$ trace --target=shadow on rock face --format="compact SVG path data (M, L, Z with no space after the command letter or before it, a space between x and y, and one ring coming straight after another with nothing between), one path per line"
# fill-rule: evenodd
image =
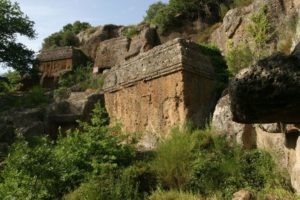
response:
M259 61L254 65L241 71L230 83L229 92L232 104L231 103L231 108L233 115L233 120L242 123L272 123L276 122L293 123L298 123L300 120L300 62L299 45L297 45L296 49L291 55L287 56L280 53L277 53L269 57Z

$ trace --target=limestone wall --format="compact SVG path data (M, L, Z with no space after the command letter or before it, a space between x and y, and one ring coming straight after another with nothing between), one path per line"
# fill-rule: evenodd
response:
M113 67L111 71L107 74L104 85L106 108L113 123L118 121L122 124L125 131L134 132L146 132L161 136L169 132L172 127L182 124L188 120L192 120L195 125L202 126L209 117L209 113L214 95L215 74L210 59L202 54L199 46L193 43L181 39L177 39L166 43L138 56L131 59L121 65Z

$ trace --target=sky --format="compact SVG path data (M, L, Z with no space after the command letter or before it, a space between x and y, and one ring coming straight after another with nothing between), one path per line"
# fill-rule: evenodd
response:
M77 20L87 22L94 26L109 24L125 25L136 24L142 21L148 7L159 0L13 0L19 4L21 9L35 24L34 29L36 30L37 36L36 40L31 40L21 37L18 40L24 44L29 48L37 52L41 49L43 39L55 32L59 31L63 26L69 23L72 23ZM6 71L2 68L0 68L0 74ZM160 0L163 2L168 2L168 0Z

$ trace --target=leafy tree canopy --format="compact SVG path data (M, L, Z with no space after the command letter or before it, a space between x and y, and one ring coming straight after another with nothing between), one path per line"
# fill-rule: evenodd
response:
M77 36L76 35L82 31L83 31L91 27L90 23L77 21L72 24L70 23L66 25L58 32L54 33L48 37L44 39L42 50L52 49L57 47L70 46L78 46L79 44L79 40Z
M22 73L27 72L31 67L33 63L33 58L34 52L28 49L22 44L17 42L16 39L18 35L25 36L31 39L35 38L35 32L33 28L34 22L29 20L28 16L25 15L20 9L19 5L16 3L12 3L8 0L0 0L0 64L10 67Z
M146 16L144 17L144 21L150 24L157 25L161 33L163 33L171 29L171 28L183 25L190 21L199 20L206 23L211 24L222 20L222 11L225 12L224 9L228 10L229 8L241 6L246 5L252 2L252 0L170 0L168 4L165 4L161 2L158 2L151 5L146 12Z

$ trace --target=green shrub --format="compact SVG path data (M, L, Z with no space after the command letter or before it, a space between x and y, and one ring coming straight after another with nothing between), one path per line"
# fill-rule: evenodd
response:
M76 87L77 89L78 90L83 91L87 89L96 89L101 90L103 85L104 80L104 76L102 75L92 75L92 68L91 64L86 66L75 66L72 71L66 73L60 76L58 82L59 88L54 92L59 95L64 92L65 88Z
M36 87L32 87L25 96L23 100L20 99L22 102L19 103L24 105L22 106L29 107L33 107L38 105L47 103L48 102L48 98L45 94L45 93L44 89L40 86L34 86Z
M64 194L71 191L85 181L90 177L96 177L104 175L109 171L128 166L132 162L134 155L134 148L129 144L124 143L125 136L117 136L120 128L108 127L108 123L107 116L99 106L97 105L90 123L80 123L81 127L80 130L68 131L65 137L59 137L55 143L46 138L37 138L30 143L26 142L22 139L14 144L5 163L3 171L1 171L0 188L0 199L58 199Z
M123 176L128 177L131 181L133 183L137 186L138 186L138 191L141 197L145 197L148 193L149 194L153 191L154 191L157 186L158 182L156 174L149 163L149 162L142 161L138 161L124 170L123 172Z
M92 28L92 27L89 23L85 22L76 21L72 24L70 23L64 26L62 30L65 32L69 31L75 34L81 33L79 32L84 31L90 28Z
M103 176L95 178L86 183L84 183L77 189L73 192L69 194L64 197L65 200L80 200L84 199L93 200L139 200L141 199L138 194L138 186L133 183L128 177L120 175L118 178L115 171L114 174L110 174Z
M60 87L54 90L54 98L61 99L66 99L70 96L71 92L72 91L68 88L63 86L64 87Z
M202 54L207 55L210 59L210 60L216 71L217 81L215 87L217 88L215 88L218 94L222 94L220 93L226 88L228 84L229 76L228 68L226 62L219 49L213 45L209 44L201 44L200 46Z
M179 27L195 20L199 20L209 22L207 23L212 24L220 20L220 16L218 16L219 13L213 11L219 11L220 3L224 2L214 1L204 2L201 0L190 1L174 0L170 0L168 4L165 4L161 2L158 2L151 5L146 12L146 16L144 17L144 21L150 24L156 25L161 33L165 33L169 31L175 27Z
M125 27L123 31L122 30L122 35L128 38L132 38L134 36L139 34L141 32L136 28L138 27L134 25L130 25L130 26Z
M254 55L249 47L243 43L241 43L234 47L235 48L230 47L228 52L226 56L226 60L228 67L229 71L232 75L236 75L240 70L251 66L253 63L255 59Z
M57 194L56 188L57 189L56 185L59 185L58 178L59 177L57 165L53 165L54 161L54 157L52 153L52 145L47 139L43 138L38 141L36 145L31 146L23 140L19 141L11 147L10 153L5 161L5 167L1 172L0 195L0 199L54 199Z
M169 191L164 191L158 190L151 194L151 197L150 195L149 200L200 200L205 198L201 198L201 196L192 194L192 193L185 192L181 192L173 190Z
M144 17L144 21L150 24L153 23L155 16L156 18L157 13L159 13L161 9L166 7L167 5L165 4L160 1L158 2L153 4L149 6L148 10L146 12L146 16Z
M19 72L15 71L10 71L4 74L5 75L0 76L0 96L9 93L17 91L20 87L21 85L20 80L21 82L21 76Z
M85 30L92 27L91 26L90 23L77 21L72 24L68 24L63 27L63 29L58 32L52 34L48 37L44 39L42 46L42 50L46 50L51 49L58 47L69 46L78 46L79 44L79 40L77 36L76 35L80 32Z
M261 50L263 50L269 41L274 37L275 33L271 24L270 21L268 13L267 8L266 6L262 6L257 13L255 13L251 16L251 20L252 22L248 27L248 32L250 35L254 40L257 47L258 48Z
M227 144L224 138L207 134L206 136L202 136L204 142L200 146L197 157L193 164L193 173L192 178L187 188L200 193L206 196L210 196L217 194L222 199L231 199L233 193L241 189L246 188L252 191L261 191L268 188L280 188L285 191L291 191L290 186L277 170L274 162L270 154L260 150L244 150L237 146Z
M157 173L159 178L164 186L170 189L183 189L191 177L191 169L193 157L193 153L192 153L195 143L192 139L190 133L182 132L175 128L172 132L171 138L163 141L157 146L155 159L153 161L152 165L154 169Z

